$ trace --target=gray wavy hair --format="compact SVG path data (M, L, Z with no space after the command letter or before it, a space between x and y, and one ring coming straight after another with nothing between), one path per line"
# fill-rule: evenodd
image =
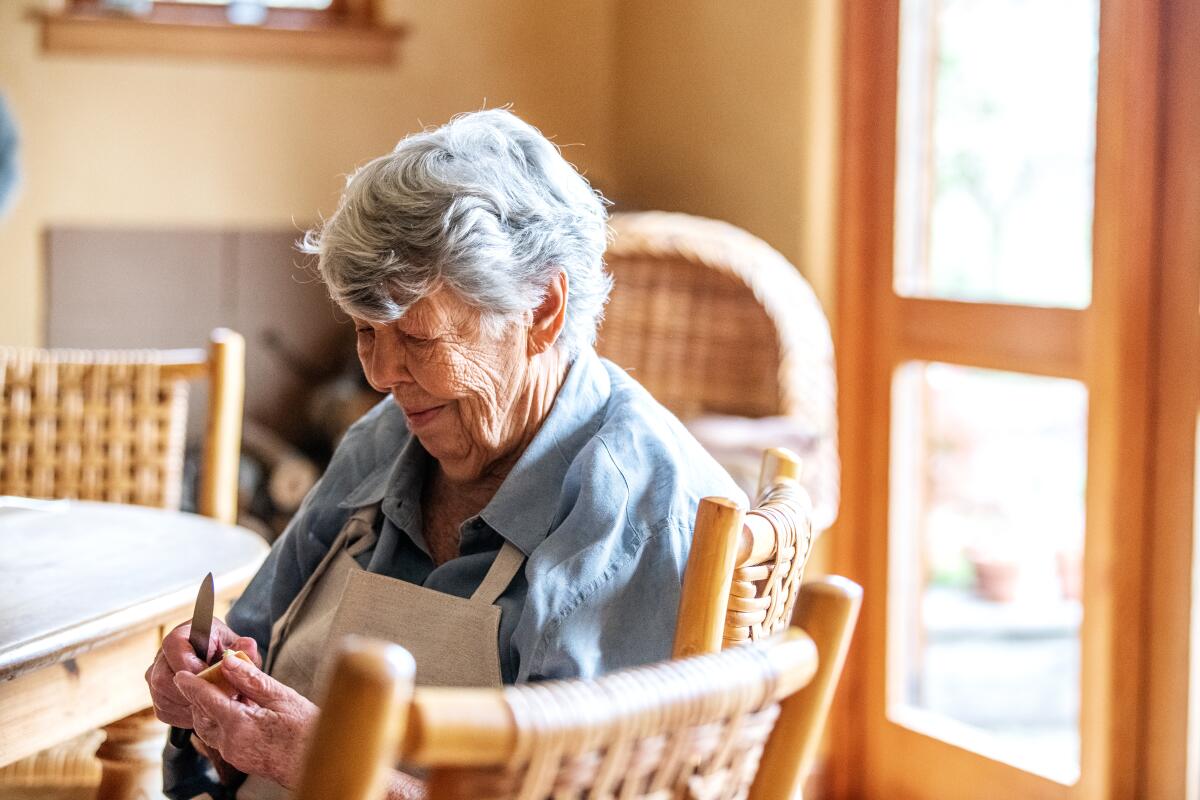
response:
M540 305L550 280L561 270L567 273L569 285L565 325L557 344L573 356L593 342L612 284L602 262L607 240L607 203L540 132L507 110L495 109L460 115L442 127L405 137L391 153L372 160L349 177L337 211L321 226L304 234L300 250L318 255L318 269L334 301L350 314L380 323L401 317L415 301L444 285L453 288L491 324L512 319Z

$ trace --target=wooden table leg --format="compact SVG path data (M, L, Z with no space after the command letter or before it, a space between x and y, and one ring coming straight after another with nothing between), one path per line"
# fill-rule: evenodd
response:
M167 726L156 719L152 709L147 709L104 727L107 737L96 752L102 768L102 777L96 796L97 800L161 800L164 796L162 792L162 753L165 743Z

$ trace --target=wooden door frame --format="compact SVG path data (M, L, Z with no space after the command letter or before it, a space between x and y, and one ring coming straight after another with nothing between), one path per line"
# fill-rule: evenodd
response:
M899 3L843 2L842 130L835 330L838 360L843 475L841 516L834 534L834 566L866 587L863 611L832 727L836 751L829 775L831 796L901 796L918 788L890 783L878 768L886 739L885 654L870 650L886 639L890 384L893 367L908 356L1082 379L1089 388L1088 486L1085 601L1088 620L1082 635L1082 770L1077 785L1052 787L1039 777L1020 788L1030 796L1117 797L1179 795L1183 745L1152 748L1152 731L1187 731L1186 704L1162 702L1179 694L1180 663L1186 669L1193 531L1178 520L1194 489L1183 478L1164 483L1174 451L1159 446L1190 430L1195 444L1195 390L1163 389L1197 360L1196 332L1168 339L1161 334L1184 310L1164 316L1174 304L1195 314L1200 179L1194 167L1200 157L1194 95L1200 69L1197 63L1197 4L1188 0L1102 0L1098 88L1093 298L1090 308L1077 311L897 298L892 290ZM919 784L922 758L936 751L917 744L910 758ZM987 781L992 768L986 760L974 763L973 779ZM1193 402L1190 424L1165 398L1184 408ZM1014 335L1019 323L1038 333L1033 337ZM1169 535L1162 526L1167 518L1178 521ZM1010 767L994 765L1011 784Z
M1189 706L1195 709L1197 687L1187 684L1192 649L1199 643L1189 643L1196 600L1193 596L1196 532L1196 482L1197 415L1200 411L1200 45L1200 5L1192 0L1168 0L1163 21L1165 81L1162 108L1162 154L1160 214L1157 225L1161 271L1156 308L1152 386L1155 393L1151 437L1149 524L1154 534L1149 539L1145 618L1153 622L1146 627L1145 709L1138 732L1141 752L1138 797L1179 797L1200 800L1200 757L1193 751L1189 764Z

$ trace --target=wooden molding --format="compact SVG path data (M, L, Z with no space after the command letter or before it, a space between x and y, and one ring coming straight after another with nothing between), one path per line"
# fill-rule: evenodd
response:
M214 18L140 18L82 12L69 9L53 13L33 12L42 27L42 52L90 55L118 55L172 56L276 61L326 62L385 66L396 62L397 42L407 33L403 26L386 26L346 17L325 18L323 22L306 26L276 24L269 19L265 25L244 26L227 23Z
M894 361L914 360L941 361L972 366L1081 380L1085 376L1084 339L1090 310L1033 307L990 303L972 303L922 298L892 297L889 303L894 304L895 336L889 339Z

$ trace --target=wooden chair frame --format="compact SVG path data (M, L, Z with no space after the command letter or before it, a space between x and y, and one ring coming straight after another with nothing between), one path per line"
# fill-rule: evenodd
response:
M409 654L392 644L352 638L344 644L308 751L297 800L315 800L336 797L351 800L380 797L389 767L400 761L415 767L430 767L429 796L432 800L464 797L467 773L480 768L523 768L526 763L518 749L524 732L511 695L523 687L504 689L413 688L415 667ZM754 643L771 663L775 686L773 696L781 701L778 716L763 749L748 796L754 800L791 800L813 752L797 745L807 743L813 710L824 706L843 661L861 600L860 588L844 579L833 578L805 584L802 621L808 629L794 628L766 642ZM589 681L559 681L560 697L571 697L571 688ZM734 660L748 651L738 650L699 657ZM618 746L616 742L595 738L596 749ZM586 720L566 726L575 731L586 730ZM720 686L697 689L719 693ZM655 714L651 705L641 712Z
M704 498L699 507L690 556L685 570L673 656L677 658L718 651L738 642L728 635L746 613L730 606L740 600L743 607L748 601L734 590L734 575L771 565L780 547L780 534L770 516L759 512L773 501L775 487L797 487L802 465L794 453L780 447L765 452L757 494L761 505L746 512L734 502L721 498ZM825 630L821 634L832 643L820 649L821 659L814 682L794 699L791 720L803 720L787 726L788 736L776 746L791 756L779 759L779 768L791 770L788 778L798 790L812 768L849 643L850 631ZM799 586L803 566L812 545L813 529L811 519L795 521L798 535L808 540L794 543L794 572L785 578L793 584L769 587L769 591L784 594L771 602L795 601L790 623L810 632L829 626L830 596L844 579L829 578ZM784 513L811 515L811 505L788 503ZM767 625L763 635L770 635L772 626Z

